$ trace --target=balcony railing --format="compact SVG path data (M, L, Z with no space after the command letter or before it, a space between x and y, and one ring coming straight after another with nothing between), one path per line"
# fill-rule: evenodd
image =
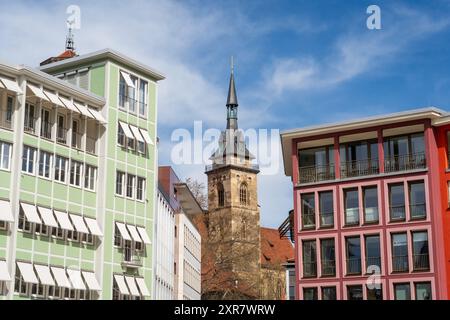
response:
M24 124L24 131L28 133L35 134L36 134L36 124L37 118L31 117L30 117L26 115L25 117Z
M86 152L93 154L97 154L97 139L87 136L86 137Z
M340 169L341 177L344 178L363 176L378 174L379 170L378 159L364 159L366 160L348 161L350 162L341 163Z
M384 161L385 167L385 172L388 173L392 172L405 171L421 169L426 169L426 160L425 153L421 151L421 153L401 155L397 156L390 157L386 157Z
M350 274L361 274L361 259L359 258L350 258L346 260L347 264L347 273Z
M302 214L302 227L305 228L314 228L315 226L315 212L305 212L303 213Z
M311 183L315 182L331 180L335 179L335 175L334 164L322 166L315 166L299 167L299 183Z
M58 127L57 130L57 142L63 144L67 144L67 134L68 130L64 128L60 127Z
M422 271L429 270L430 266L429 265L429 254L415 254L413 255L414 269L416 271Z
M316 277L317 275L317 263L315 262L303 262L303 276L306 277Z
M50 122L45 121L41 121L41 137L51 140L52 136L52 128L53 124Z
M377 267L381 268L381 257L367 257L366 260L366 268L369 268L371 266L379 266Z
M72 137L71 146L74 148L81 150L82 148L82 136L81 134L76 132L72 132Z
M408 256L406 255L401 255L397 256L393 256L392 259L392 267L394 272L405 272L409 271L409 265Z
M12 112L5 111L1 111L0 114L0 127L8 129L12 129Z
M404 220L406 215L405 206L403 205L399 205L395 206L390 206L390 214L391 220Z
M322 212L324 213L320 213L320 226L323 227L332 227L334 224L334 216L333 212Z
M333 276L336 274L335 261L336 260L323 260L321 261L322 269L322 276Z
M424 203L422 204L416 204L410 205L410 214L412 218L421 219L419 218L424 218L426 215L426 204Z

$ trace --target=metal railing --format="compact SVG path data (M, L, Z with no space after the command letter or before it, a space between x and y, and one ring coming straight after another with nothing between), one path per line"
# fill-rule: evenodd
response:
M303 212L302 215L302 227L305 228L314 228L315 226L315 212L308 211L310 212Z
M40 136L47 139L51 140L52 136L52 129L53 123L46 121L41 121L41 131Z
M86 152L93 154L97 154L97 139L87 136L86 137Z
M371 266L379 266L377 267L381 268L381 257L367 257L366 260L366 268L369 268Z
M57 127L57 142L63 144L67 144L67 134L68 130L64 128L60 127Z
M24 124L24 131L28 133L35 134L36 134L36 126L37 118L26 116L28 115L25 115Z
M295 240L294 223L294 210L291 210L288 216L280 226L278 229L280 237L281 238L289 238L294 244Z
M1 111L0 114L0 127L8 129L12 129L12 112L5 111Z
M426 204L424 203L422 204L416 204L410 205L410 214L412 218L424 218L426 215Z
M414 254L413 257L413 261L414 265L413 266L415 271L419 271L428 270L430 269L429 258L429 254L427 253L425 254Z
M317 276L317 263L315 262L303 262L303 276L306 277L313 277Z
M394 272L405 272L409 271L409 266L408 255L401 255L397 256L392 256L392 267Z
M71 144L72 147L81 150L82 148L82 135L79 133L72 131L72 135Z
M348 258L350 259L346 259L347 267L347 274L361 274L361 268L362 270L361 263L361 259L359 258Z
M323 227L330 227L334 225L334 216L333 212L322 212L324 213L320 213L320 226Z
M390 206L390 216L391 220L404 220L406 216L406 212L405 207L404 205L399 205L397 206Z
M366 159L362 160L350 161L341 163L340 170L341 178L346 178L362 176L378 174L379 172L379 166L378 159Z
M421 151L421 153L401 155L398 156L386 157L384 161L384 167L385 173L414 170L421 169L426 169L426 160L425 153Z
M321 263L321 271L323 276L333 276L336 274L335 261L336 260L322 260Z
M308 166L299 168L299 183L310 183L330 180L334 180L335 176L334 163L329 165L321 166Z

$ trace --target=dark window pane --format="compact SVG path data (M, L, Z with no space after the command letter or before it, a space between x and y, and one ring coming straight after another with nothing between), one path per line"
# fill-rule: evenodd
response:
M336 287L322 287L322 300L336 300Z
M324 276L334 276L335 274L335 246L334 239L322 239L321 242L321 256L322 262L321 260L322 274Z
M303 288L303 296L304 300L317 300L318 298L317 292L317 288Z
M392 220L401 220L405 219L405 201L404 188L403 184L396 184L394 185L389 185L389 190L390 212L390 216Z
M302 219L302 226L305 227L314 227L315 225L315 198L313 193L309 194L302 194L301 197Z
M382 287L383 286L379 285L379 288L368 288L367 286L367 300L383 300Z
M398 284L394 284L394 288L395 300L410 300L411 298L410 287L409 283L400 283Z
M404 272L409 270L408 253L407 236L405 232L400 234L392 234L392 248L393 254L392 258L393 270L395 272Z
M412 234L413 238L413 252L414 270L429 270L429 258L428 237L427 232L415 232Z
M422 283L416 283L415 286L415 292L416 300L430 300L432 299L431 284L430 282L424 282Z
M347 299L350 300L363 300L363 290L362 285L355 285L353 286L347 286Z
M426 216L426 204L425 195L424 182L423 181L419 182L415 182L409 183L409 193L410 209L410 213L412 218L421 218Z
M316 244L315 240L311 241L304 241L303 244L303 275L306 277L313 277L317 275L317 271L316 267L317 263L316 252Z
M377 222L379 218L378 209L378 200L377 187L375 186L373 187L367 187L363 188L364 204L364 216L365 222Z
M366 267L368 268L371 266L376 266L381 269L380 247L380 237L377 235L374 236L368 236L365 238L366 242Z
M347 273L350 274L357 274L361 273L361 253L360 238L358 237L353 237L351 238L346 238L346 242L347 264Z
M333 226L334 224L333 207L333 193L332 191L329 191L325 192L320 192L319 195L319 199L320 221L320 225L323 226Z
M348 224L358 224L359 222L359 208L358 189L349 189L344 191L345 209L345 223Z

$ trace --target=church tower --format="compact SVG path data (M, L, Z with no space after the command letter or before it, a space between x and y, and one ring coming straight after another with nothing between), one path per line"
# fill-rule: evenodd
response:
M206 167L206 171L208 183L208 221L207 226L208 232L207 249L210 259L209 264L214 270L209 270L211 279L206 281L205 298L214 299L259 299L260 267L260 216L257 195L257 175L259 171L258 166L252 163L254 157L247 148L242 131L238 129L238 103L235 85L234 71L232 66L226 107L227 111L227 128L222 132L218 148L211 157L212 165Z

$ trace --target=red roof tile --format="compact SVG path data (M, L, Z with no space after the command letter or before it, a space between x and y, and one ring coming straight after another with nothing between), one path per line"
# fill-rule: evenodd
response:
M261 239L261 265L274 264L280 264L285 263L289 260L294 259L294 249L291 243L288 239L284 238L281 239L278 230L274 229L261 227L260 231Z

